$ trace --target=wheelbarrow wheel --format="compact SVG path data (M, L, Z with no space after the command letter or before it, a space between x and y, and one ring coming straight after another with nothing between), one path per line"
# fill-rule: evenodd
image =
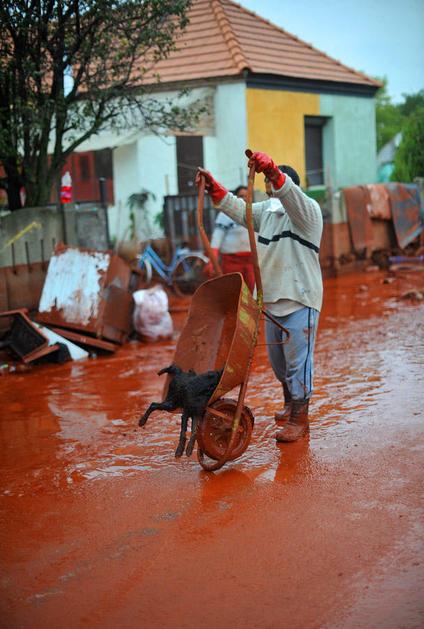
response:
M233 421L236 411L237 405L237 401L229 398L220 398L207 409L198 430L197 439L200 450L210 458L214 460L220 460L224 455L231 437ZM227 460L234 460L241 456L247 448L250 442L254 421L254 417L249 407L243 406L234 446ZM208 409L214 409L223 415L218 416Z

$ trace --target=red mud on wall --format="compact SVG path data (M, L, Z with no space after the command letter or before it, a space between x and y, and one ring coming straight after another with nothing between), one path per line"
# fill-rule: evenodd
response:
M393 282L384 285L381 272L327 280L316 350L316 373L310 436L295 444L275 445L273 415L283 400L268 365L265 346L258 346L246 399L256 418L251 444L243 456L214 475L203 472L194 458L173 459L179 428L178 416L153 414L144 429L137 428L137 419L151 401L160 398L163 382L155 373L172 361L175 342L125 345L113 356L55 366L40 366L27 373L0 378L1 404L1 626L9 628L142 627L291 627L411 628L424 626L424 540L422 488L424 418L422 396L424 381L424 304L399 298L409 289L424 289L424 271L399 271ZM181 330L185 314L174 313L175 326Z

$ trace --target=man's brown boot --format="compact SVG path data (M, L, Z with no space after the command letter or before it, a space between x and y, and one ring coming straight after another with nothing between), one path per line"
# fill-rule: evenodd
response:
M285 404L284 402L284 407L282 411L277 411L275 414L275 422L280 426L284 426L288 421L290 417L292 396L285 382L283 382L284 398Z
M291 442L296 441L301 437L307 433L309 427L308 412L309 400L293 400L291 404L291 409L290 418L284 428L276 433L276 440L279 442Z

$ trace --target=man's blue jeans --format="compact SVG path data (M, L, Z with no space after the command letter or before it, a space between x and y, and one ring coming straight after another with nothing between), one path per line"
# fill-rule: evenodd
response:
M265 329L267 343L272 344L267 346L268 354L275 376L281 383L285 382L294 400L304 400L309 399L313 391L313 369L314 363L313 359L316 333L318 324L319 314L317 310L308 307L304 307L291 314L281 317L274 318L290 332L289 340L284 332L267 319ZM285 344L277 344L285 340Z

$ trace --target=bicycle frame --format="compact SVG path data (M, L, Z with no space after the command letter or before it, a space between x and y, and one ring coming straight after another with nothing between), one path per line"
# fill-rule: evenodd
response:
M140 257L139 262L139 266L142 266L142 263L146 260L150 263L153 269L169 284L171 283L171 275L168 267L154 250L150 244L149 244L144 251Z
M168 265L163 261L150 244L148 244L139 259L138 265L141 267L145 260L149 262L154 270L166 281L168 285L172 285L172 278L174 270L181 259L188 253L198 254L198 251L192 251L186 247L178 247L174 253L170 264Z

